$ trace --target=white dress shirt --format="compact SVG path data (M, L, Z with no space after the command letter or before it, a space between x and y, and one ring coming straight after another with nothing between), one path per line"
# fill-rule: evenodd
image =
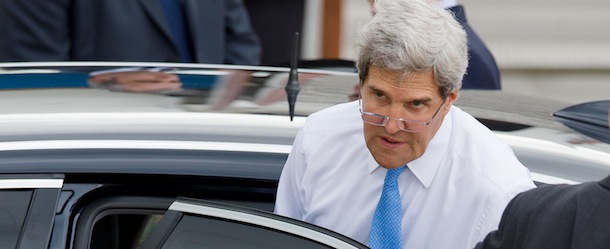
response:
M402 202L402 235L404 248L439 249L473 248L487 233L497 228L504 208L512 197L521 192L535 187L530 177L528 169L519 162L508 145L499 140L496 135L471 116L453 105L442 125L421 157L407 164L408 168L402 172L398 180ZM297 135L281 176L278 188L275 213L308 222L339 232L364 244L368 241L371 222L382 190L386 169L379 166L373 158L366 146L363 133L363 122L360 117L358 100L332 107L309 116L306 122Z

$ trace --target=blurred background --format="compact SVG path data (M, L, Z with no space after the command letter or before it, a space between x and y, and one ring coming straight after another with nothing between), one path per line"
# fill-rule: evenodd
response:
M519 93L567 101L575 103L610 98L610 0L581 0L577 1L557 0L539 0L535 1L519 0L506 1L494 0L458 0L464 7L470 24L488 46L500 67L503 91ZM253 25L263 25L262 19L266 18L276 26L270 35L260 34L264 44L264 54L263 63L277 64L284 59L277 58L273 62L272 53L281 53L279 57L288 58L288 49L291 36L285 35L283 39L274 39L287 47L277 44L269 45L264 36L278 36L284 27L287 34L300 25L302 34L301 57L306 60L331 59L346 60L354 60L357 52L352 44L356 28L370 18L368 0L307 0L301 1L245 0L249 8L263 8L266 2L275 9L286 10L279 13L261 15L259 10L252 13ZM299 8L303 8L305 13L300 13Z

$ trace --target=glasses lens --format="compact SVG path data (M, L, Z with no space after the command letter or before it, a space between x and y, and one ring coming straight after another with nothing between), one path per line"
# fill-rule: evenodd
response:
M362 98L359 99L360 103L360 110L362 119L367 123L378 126L385 126L390 120L394 120L397 122L399 129L409 132L413 132L415 133L424 131L426 127L437 115L440 110L444 104L447 98L445 97L439 107L436 111L428 121L422 121L405 119L401 119L393 118L369 112L363 111L363 107Z
M366 122L373 125L381 126L385 125L386 116L377 115L372 113L362 112L362 119Z

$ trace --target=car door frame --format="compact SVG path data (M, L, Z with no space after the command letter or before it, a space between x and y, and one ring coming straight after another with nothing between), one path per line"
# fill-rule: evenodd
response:
M285 217L268 212L249 208L222 203L186 198L178 198L169 208L161 220L144 243L142 249L160 249L172 234L182 218L186 216L194 216L221 220L241 224L258 227L279 232L303 239L322 244L331 248L369 248L364 245L348 237L324 228L308 223Z

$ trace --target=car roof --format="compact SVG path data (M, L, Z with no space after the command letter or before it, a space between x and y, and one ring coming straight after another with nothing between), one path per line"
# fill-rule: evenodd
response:
M57 172L123 173L182 174L246 177L258 179L277 179L294 137L309 114L333 105L350 101L359 82L356 72L336 71L320 69L297 69L301 88L296 101L294 118L289 118L289 107L284 87L289 77L290 68L195 64L106 62L27 62L23 63L0 63L0 139L0 150L4 157L21 160L37 152L36 166L26 167L21 164L0 163L0 172L37 172L52 169ZM580 163L591 163L597 172L610 172L610 145L587 133L560 122L561 118L552 115L573 105L567 102L499 91L479 90L461 90L455 105L473 115L511 145L519 156L521 150L544 152L551 146L561 147L560 153L573 158ZM145 92L130 92L119 87L91 83L91 76L103 73L141 71L142 70L178 74L183 82L179 89ZM196 162L212 162L204 158L205 152L225 154L238 153L252 162L251 167L235 167L211 163L204 166ZM132 156L140 155L142 160L152 154L158 156L158 161L166 160L177 163L173 171L165 169L160 164L143 169L142 164L120 157L120 151L132 150ZM67 152L76 157L89 153L91 164L85 169L71 163ZM163 151L183 152L191 155L189 163ZM121 167L110 168L101 160L112 155ZM267 159L253 160L257 154L265 154ZM560 166L544 166L545 170L554 171ZM593 179L583 175L575 180ZM94 157L95 153L101 153L107 157ZM574 118L572 122L587 123ZM565 174L574 174L570 168ZM44 161L44 156L54 159ZM222 150L224 145L231 149ZM242 77L240 81L232 77Z

